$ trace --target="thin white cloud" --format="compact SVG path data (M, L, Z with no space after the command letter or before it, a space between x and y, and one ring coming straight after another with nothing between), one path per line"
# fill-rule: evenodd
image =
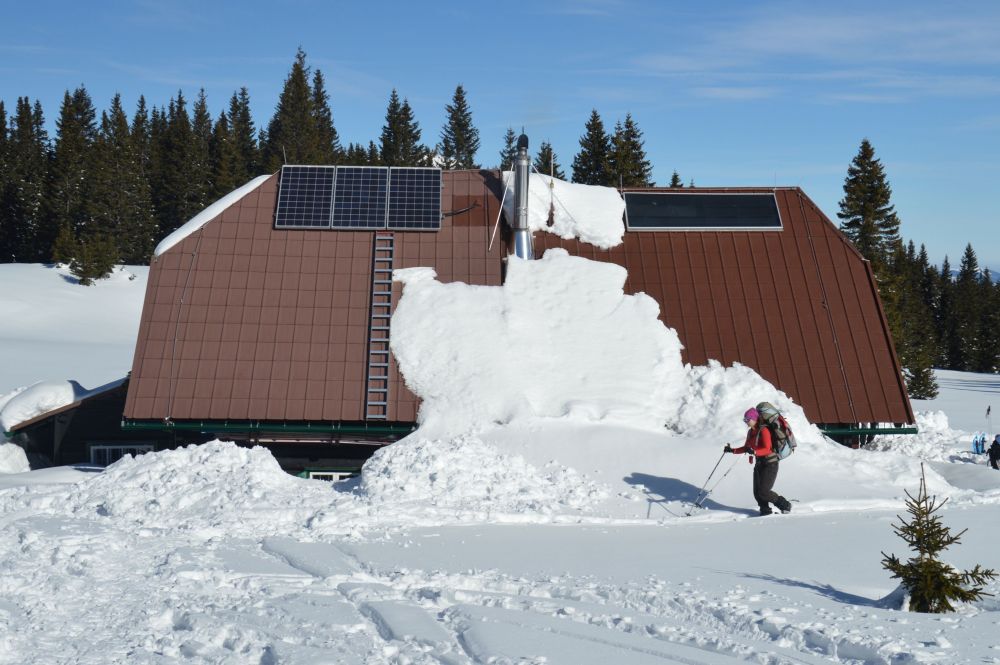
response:
M698 97L719 100L747 101L771 98L778 94L778 90L773 87L739 86L700 86L692 89L693 94Z

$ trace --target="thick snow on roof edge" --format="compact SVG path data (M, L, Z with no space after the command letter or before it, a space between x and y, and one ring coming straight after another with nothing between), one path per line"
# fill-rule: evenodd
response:
M163 239L154 250L154 257L158 257L212 220L239 200L257 188L272 176L272 174L259 176L241 187L231 192L215 202Z
M60 381L42 381L7 395L0 403L0 431L9 432L15 427L36 417L89 397L116 388L126 380L123 378L89 390L72 380Z
M566 239L576 238L605 250L621 244L625 232L623 218L625 206L623 199L615 188L572 183L534 172L529 178L528 217L529 225L532 230L542 230ZM503 175L507 188L503 209L508 220L513 220L515 212L514 180L512 172L506 171ZM548 225L550 209L552 213L552 226Z

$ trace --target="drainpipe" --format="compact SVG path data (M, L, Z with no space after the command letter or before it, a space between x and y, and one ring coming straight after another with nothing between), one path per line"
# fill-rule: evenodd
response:
M515 184L515 218L512 224L512 241L507 255L513 255L523 259L530 260L534 258L533 254L532 237L528 221L528 191L531 162L528 152L528 138L525 134L521 134L518 140L514 174Z

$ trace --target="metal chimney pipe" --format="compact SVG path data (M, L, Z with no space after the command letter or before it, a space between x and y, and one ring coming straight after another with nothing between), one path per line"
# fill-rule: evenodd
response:
M512 223L513 237L509 254L530 260L534 258L533 253L532 238L528 218L528 200L529 178L531 163L528 151L528 137L522 133L518 139L514 173L515 185L515 218Z

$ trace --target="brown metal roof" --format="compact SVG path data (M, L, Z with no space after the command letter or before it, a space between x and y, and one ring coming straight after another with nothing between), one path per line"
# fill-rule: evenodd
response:
M783 224L782 231L644 231L627 231L622 245L606 251L580 241L566 241L550 234L535 234L536 253L552 247L564 247L573 254L623 265L629 271L626 292L646 292L661 304L661 320L676 329L685 348L684 361L699 366L714 358L727 366L737 361L752 368L802 405L811 421L820 423L913 422L913 415L870 267L844 236L799 188L698 188L696 192L774 192Z
M279 178L275 176L156 259L151 265L125 413L126 419L187 420L365 421L366 366L375 232L285 230L272 228ZM501 243L498 239L488 251L490 229L499 212L499 181L492 171L451 172L444 180L442 207L446 214L440 232L395 233L395 268L434 265L441 280L500 285ZM417 399L404 386L391 359L388 421L415 421Z
M288 230L273 229L277 175L152 262L125 411L126 419L321 421L365 421L366 371L376 232ZM709 359L747 364L791 395L815 423L914 422L869 266L800 189L696 190L703 191L775 191L784 227L781 232L627 232L623 244L609 251L537 232L536 251L558 246L580 256L617 263L629 269L628 292L644 291L661 303L663 321L677 330L685 347L685 361L702 365ZM499 213L501 188L498 173L489 171L445 172L442 208L447 214L439 232L395 232L393 268L432 266L441 280L500 285L503 250L499 231L490 250L490 235ZM389 422L413 422L418 399L405 388L394 362L389 359L389 401L384 416ZM769 316L766 328L760 320L760 311L782 311L781 317Z

